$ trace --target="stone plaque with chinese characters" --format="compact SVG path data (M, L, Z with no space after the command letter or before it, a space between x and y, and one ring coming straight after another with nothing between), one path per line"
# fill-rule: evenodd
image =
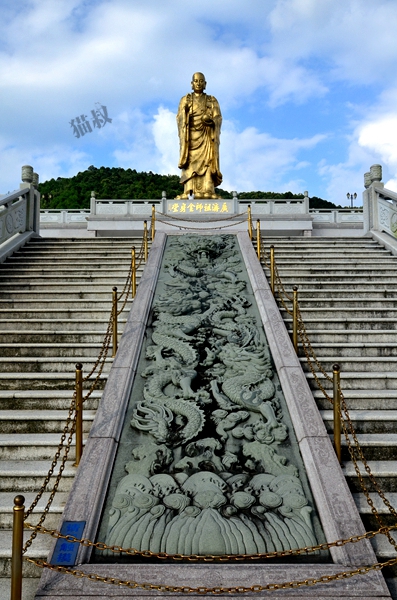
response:
M190 216L209 215L220 215L221 217L228 216L235 214L235 200L207 200L199 199L190 201L191 200L167 200L166 209L167 214L172 215Z

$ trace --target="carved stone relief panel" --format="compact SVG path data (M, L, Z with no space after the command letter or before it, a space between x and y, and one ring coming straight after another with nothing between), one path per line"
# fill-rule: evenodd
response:
M107 544L173 554L245 554L278 551L313 545L324 540L284 399L235 236L231 235L169 236L148 328L109 490L99 538ZM113 553L96 554L98 560L115 558Z

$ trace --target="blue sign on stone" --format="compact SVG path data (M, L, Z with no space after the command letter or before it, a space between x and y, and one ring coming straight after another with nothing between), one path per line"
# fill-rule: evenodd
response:
M74 566L80 543L69 541L61 538L57 540L51 562L53 565L68 566ZM84 521L65 521L62 525L61 534L65 535L69 535L81 539L86 522Z

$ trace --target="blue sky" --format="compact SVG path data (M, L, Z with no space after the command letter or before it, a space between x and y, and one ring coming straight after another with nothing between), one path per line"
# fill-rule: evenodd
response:
M243 191L259 190L304 192L346 205L346 192L357 192L360 204L364 173L375 162L383 165L383 180L388 188L397 191L397 0L389 0L177 0L13 0L0 0L2 23L0 39L0 194L19 186L21 165L31 164L43 180L74 175L90 166L118 166L167 174L177 174L178 144L175 116L180 97L189 91L192 72L203 71L207 80L207 92L217 97L223 114L220 155L224 189ZM77 139L69 122L83 113L89 120L96 103L106 106L112 122Z

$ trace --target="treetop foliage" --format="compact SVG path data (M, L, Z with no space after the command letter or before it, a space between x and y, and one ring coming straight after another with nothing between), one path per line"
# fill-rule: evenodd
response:
M49 209L89 209L91 193L93 190L97 199L134 199L138 200L149 199L160 199L164 190L168 198L174 198L184 190L177 175L161 175L150 172L138 172L134 169L130 169L90 166L85 172L79 172L75 177L53 179L39 184L38 188L42 196L41 207ZM289 191L282 193L257 191L237 193L240 199L302 199L304 194L294 194ZM310 199L310 208L337 208L334 204L316 197ZM231 192L218 188L216 193L224 199L232 198Z

